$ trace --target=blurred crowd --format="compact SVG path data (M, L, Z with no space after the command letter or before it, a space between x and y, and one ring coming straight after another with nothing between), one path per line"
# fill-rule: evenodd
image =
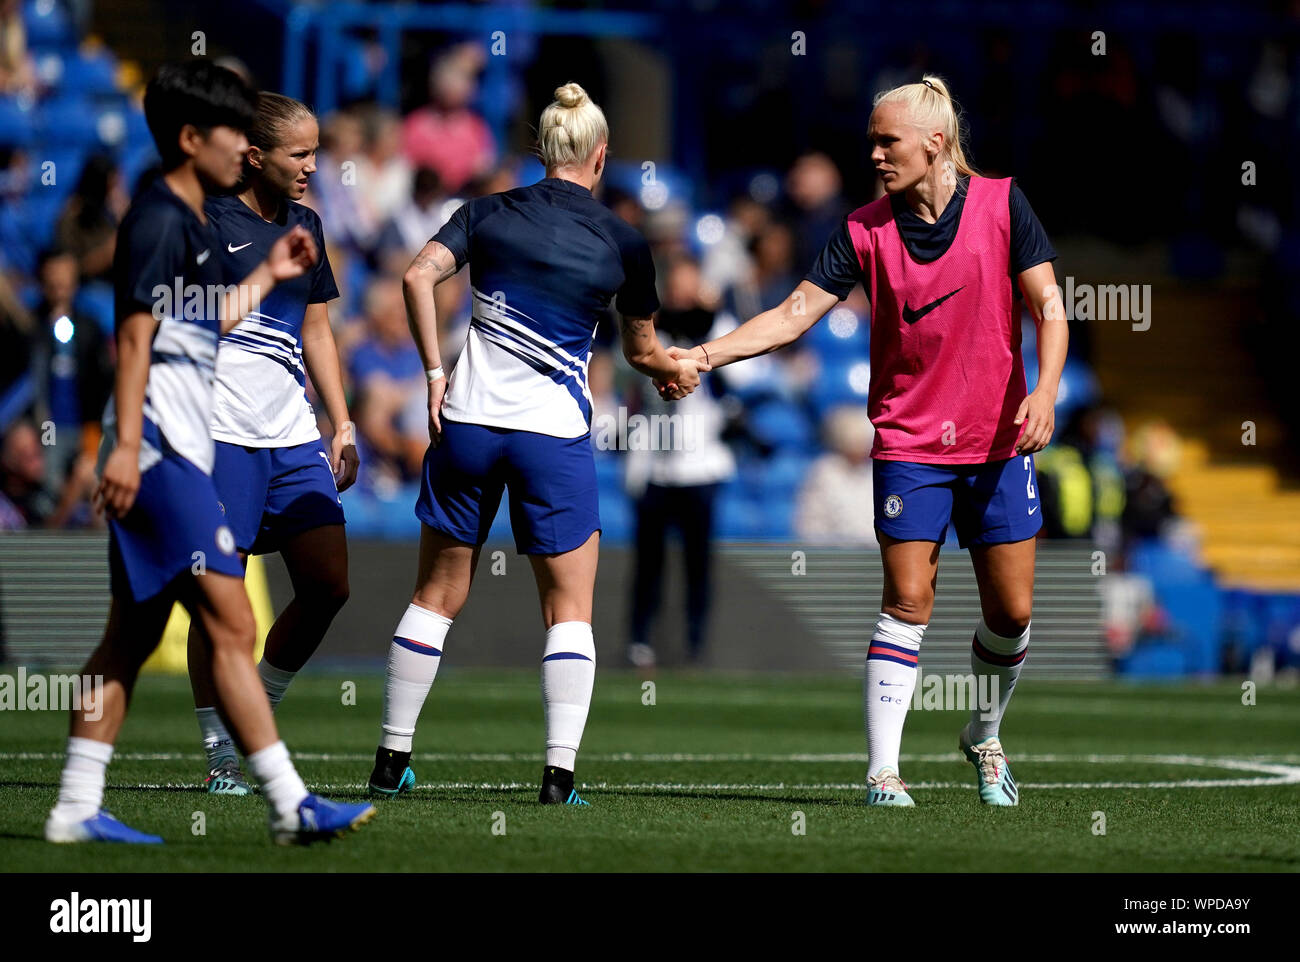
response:
M793 348L712 373L701 392L680 407L694 428L691 450L628 450L629 444L597 445L607 535L634 543L638 557L631 612L633 659L652 659L650 633L660 598L665 541L673 527L682 533L688 577L687 648L703 650L709 602L708 550L715 538L794 538L809 543L872 546L871 429L864 408L869 379L870 305L860 287ZM37 202L43 154L22 125L23 112L37 100L73 109L69 77L97 77L94 57L69 52L59 75L27 52L17 0L0 0L0 258L0 530L100 524L88 507L99 418L112 386L113 352L110 274L116 226L150 166L138 105L125 98L120 123L92 145L62 145L77 174L53 208ZM543 173L533 157L509 155L474 108L486 52L476 43L454 43L432 58L425 103L404 114L372 102L357 103L321 118L321 146L306 203L320 213L341 298L329 305L363 464L350 512L357 534L390 508L406 522L427 439L423 367L407 330L399 277L415 254L465 200L536 180ZM784 168L752 177L718 210L693 209L689 191L648 190L639 165L612 163L598 196L644 234L654 253L663 307L657 323L665 342L687 345L719 335L789 295L846 213L872 198L858 194L870 170L843 171L827 153L807 148ZM1219 145L1236 128L1261 148L1285 122L1298 74L1288 49L1270 40L1247 78L1251 97L1235 120L1221 98L1225 76L1188 73L1195 58L1161 43L1153 104L1139 105L1134 57L1118 45L1097 63L1063 55L1051 89L1070 109L1047 111L1049 117L1135 119L1152 106L1158 142L1176 149L1180 162L1163 173L1159 200L1167 206L1181 264L1203 268L1207 248L1197 243L1208 215L1185 200L1222 194L1194 187L1211 159L1191 144ZM1157 424L1130 438L1098 392L1085 338L1072 338L1052 445L1037 457L1046 538L1093 539L1120 571L1128 544L1154 537L1176 545L1187 538L1165 484L1168 432ZM596 419L671 413L621 359L613 322L601 324L588 372ZM1033 157L997 149L1026 139L999 138L999 102L1015 103L1008 49L994 35L983 87L969 91L981 116L975 154L989 171L1032 169ZM1235 210L1239 232L1264 250L1284 255L1294 184L1287 192L1261 192ZM470 319L468 270L437 288L440 345L446 368L454 364ZM1117 652L1159 624L1140 593L1109 604L1108 627ZM1091 228L1078 194L1027 189L1049 232ZM1079 153L1053 149L1051 176L1100 187ZM931 51L917 47L909 63L880 74L877 87L914 78L930 65ZM1026 372L1032 389L1037 370L1035 327L1024 314ZM1127 222L1134 232L1154 219L1145 215Z

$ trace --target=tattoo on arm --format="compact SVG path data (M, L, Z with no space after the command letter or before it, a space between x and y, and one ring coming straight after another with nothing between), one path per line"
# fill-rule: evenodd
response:
M648 333L648 329L652 326L652 322L650 318L638 318L622 316L621 321L622 332L625 337L629 336L638 337Z
M434 283L439 283L456 273L458 269L453 255L443 244L431 240L418 254L412 266L421 271L427 271L435 274Z

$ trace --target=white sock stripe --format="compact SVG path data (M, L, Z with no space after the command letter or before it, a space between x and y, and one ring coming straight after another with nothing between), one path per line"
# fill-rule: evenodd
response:
M881 612L872 638L918 651L928 624L916 624L905 622L885 612Z
M440 647L452 623L451 619L412 603L408 607L401 618L394 634L423 644L431 644L435 647Z
M585 622L572 621L555 624L547 632L543 661L556 660L557 656L577 656L595 662L594 636L591 625Z
M1032 622L1028 623L1022 633L1017 636L1011 637L1000 636L990 630L981 616L976 628L975 633L981 645L991 652L1002 655L1013 655L1019 653L1027 648Z

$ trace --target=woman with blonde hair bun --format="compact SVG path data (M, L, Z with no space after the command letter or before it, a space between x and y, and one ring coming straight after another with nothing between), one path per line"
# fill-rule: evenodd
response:
M546 752L540 802L586 805L574 788L574 768L594 682L595 652L591 623L600 526L594 459L590 437L592 398L586 378L594 331L611 303L620 312L623 353L634 368L657 380L673 383L672 399L691 393L707 363L670 358L656 336L652 316L659 307L650 252L644 238L591 196L605 166L609 130L603 112L576 82L559 87L539 120L537 149L547 170L545 178L533 185L471 200L459 209L416 258L402 279L410 324L428 374L430 441L416 513L422 524L417 587L390 645L381 741L370 781L371 791L391 796L408 791L416 784L409 763L416 721L436 675L448 630L465 603L481 550L505 489L517 549L532 561L547 636L542 662L542 690L546 721ZM467 263L470 267L473 314L464 348L450 377L442 370L433 290Z
M707 358L715 368L777 349L797 339L861 281L871 300L871 377L867 411L877 433L872 447L875 520L885 572L880 618L869 643L864 676L864 712L869 754L867 803L904 807L915 804L897 770L903 723L915 688L920 644L933 609L940 548L953 521L961 547L970 549L984 615L973 632L971 664L981 691L995 691L995 704L975 707L958 745L975 769L982 803L1013 807L1019 798L999 737L999 727L1027 651L1033 591L1035 536L1042 525L1032 455L1046 446L1053 432L1056 393L1067 350L1067 329L1051 262L1057 255L1024 196L1011 179L990 179L975 173L964 152L962 116L942 78L929 75L877 95L868 130L884 196L848 215L804 280L784 303L683 356ZM1039 381L1027 394L1021 352L1020 310L1014 301L1017 283L1038 327Z

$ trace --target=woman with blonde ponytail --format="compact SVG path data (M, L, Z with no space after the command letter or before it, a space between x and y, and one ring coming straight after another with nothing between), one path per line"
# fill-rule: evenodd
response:
M542 663L542 690L546 721L546 751L540 802L587 805L574 788L574 768L594 682L595 652L591 623L600 526L590 428L592 404L586 373L596 325L611 304L621 314L623 353L634 368L673 387L666 393L675 400L693 391L707 363L669 357L655 333L652 315L658 310L653 263L645 239L591 196L604 169L608 142L606 116L577 83L561 85L539 119L537 148L547 174L538 184L472 200L461 207L416 258L402 280L410 325L428 373L430 439L416 515L423 522L417 587L390 646L381 741L370 780L371 792L392 796L409 791L416 782L409 765L416 721L436 675L448 629L465 603L480 553L506 488L517 551L530 557L539 591L546 639ZM465 345L449 378L441 367L433 288L469 263L474 311Z
M999 738L1000 723L1027 651L1032 603L1036 535L1041 526L1032 455L1051 440L1057 389L1067 350L1067 329L1051 262L1057 255L1023 194L1012 180L981 177L966 159L962 115L944 81L931 75L877 95L868 131L884 196L848 215L804 280L783 304L755 317L734 331L680 356L706 358L716 367L774 350L796 340L861 281L872 302L869 416L876 430L873 452L875 519L885 572L881 611L865 663L864 712L869 754L867 803L908 807L915 803L899 776L898 761L903 725L915 686L921 641L933 610L939 553L952 521L961 547L969 548L978 583L983 616L973 632L971 662L979 691L992 692L991 704L977 706L959 736L959 748L975 768L981 803L1004 806L1018 805L1018 791ZM1014 302L1017 283L1038 327L1039 382L1028 394L1021 356L1020 310Z

